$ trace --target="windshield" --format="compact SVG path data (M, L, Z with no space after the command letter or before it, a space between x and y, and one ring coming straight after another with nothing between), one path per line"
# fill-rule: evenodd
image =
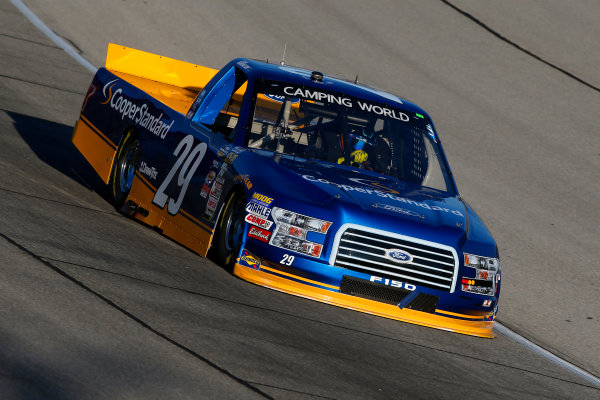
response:
M430 121L422 115L362 99L324 90L298 86L288 83L265 80L258 85L252 123L247 143L248 147L311 160L318 160L355 168L363 169L387 175L403 181L444 191L452 191L447 174L440 159L439 146Z

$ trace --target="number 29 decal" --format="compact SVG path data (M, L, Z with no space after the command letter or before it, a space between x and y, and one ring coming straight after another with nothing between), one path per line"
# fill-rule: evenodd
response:
M296 256L285 254L283 255L283 259L279 262L284 265L291 266Z
M175 215L179 210L183 201L184 197L192 178L204 157L207 150L207 144L202 142L194 147L194 139L193 135L188 135L182 139L174 150L173 154L177 159L164 180L157 190L152 202L160 207L164 207L168 200L168 211L171 215ZM176 199L170 197L164 192L178 171L177 186L181 189Z

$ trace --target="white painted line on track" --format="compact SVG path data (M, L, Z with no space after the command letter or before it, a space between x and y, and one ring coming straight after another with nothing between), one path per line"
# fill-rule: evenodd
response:
M91 72L95 74L97 67L93 66L89 61L84 58L70 45L63 39L57 35L40 20L21 0L11 0L12 4L16 7L37 27L55 43L82 65Z
M560 366L581 377L587 381L599 387L600 387L600 379L584 370L576 366L548 351L525 338L496 321L494 324L494 331L498 332L533 351L538 354Z
M587 381L599 387L600 387L600 379L597 377L559 357L537 345L496 321L494 325L494 330L506 336L525 347L573 373L581 377ZM36 26L68 54L81 64L91 72L95 73L97 69L87 60L83 57L71 46L63 39L58 36L41 21L21 0L11 0L12 3Z

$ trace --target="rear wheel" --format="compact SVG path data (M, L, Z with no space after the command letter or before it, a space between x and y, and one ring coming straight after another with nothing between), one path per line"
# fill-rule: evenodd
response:
M116 209L121 209L130 191L132 186L137 158L139 150L139 141L130 129L126 134L118 149L114 166L111 175L110 184L112 191L112 195Z
M245 200L242 194L235 192L229 199L226 204L219 228L216 235L216 257L219 264L228 269L232 269L234 265L242 244L243 236L245 228Z

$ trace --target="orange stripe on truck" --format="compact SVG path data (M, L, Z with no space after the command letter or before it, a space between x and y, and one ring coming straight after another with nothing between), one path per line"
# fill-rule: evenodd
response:
M72 141L75 146L91 165L104 183L108 184L113 163L117 149L117 146L101 132L82 115L75 125Z
M127 199L132 201L149 212L148 216L145 217L139 213L134 215L133 217L148 225L161 229L164 235L168 236L177 242L197 253L204 256L207 254L211 239L213 234L213 230L205 224L199 221L181 209L175 216L168 213L167 208L161 208L152 203L156 189L147 179L137 172L136 172L129 195Z

